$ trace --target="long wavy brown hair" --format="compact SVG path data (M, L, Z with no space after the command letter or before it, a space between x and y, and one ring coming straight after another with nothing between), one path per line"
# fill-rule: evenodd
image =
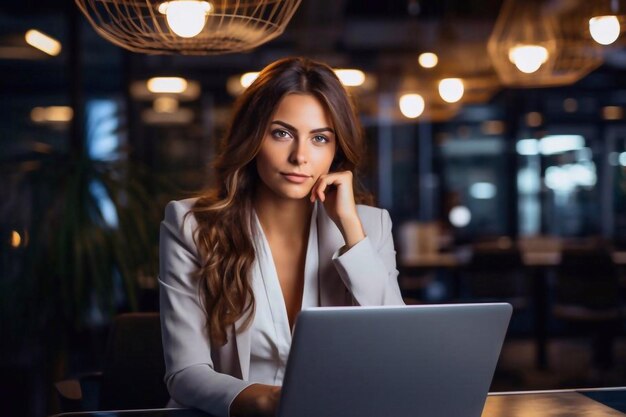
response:
M325 64L302 58L284 58L267 66L237 100L229 129L222 144L215 164L216 186L202 193L191 210L198 223L194 236L201 258L201 264L198 273L198 283L202 296L207 317L207 331L212 343L223 345L227 342L227 329L243 316L247 315L241 330L249 326L254 315L255 301L250 280L250 271L255 259L255 252L252 240L251 217L256 184L259 180L255 160L272 117L282 98L289 94L309 94L317 98L325 109L335 131L338 144L331 171L352 170L358 180L358 170L363 158L364 148L362 133L354 107L348 94L331 68ZM360 185L359 180L354 181L355 197L358 202L370 203L371 198Z

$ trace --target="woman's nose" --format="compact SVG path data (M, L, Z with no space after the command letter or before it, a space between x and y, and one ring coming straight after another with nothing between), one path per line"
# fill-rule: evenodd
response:
M290 162L297 165L301 165L308 162L308 150L306 145L306 141L297 140L293 142L294 146L290 155Z

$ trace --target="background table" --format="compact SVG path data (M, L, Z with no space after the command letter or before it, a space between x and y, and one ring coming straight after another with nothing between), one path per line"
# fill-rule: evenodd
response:
M536 349L536 365L538 369L548 369L548 356L547 352L549 308L548 294L549 290L548 285L550 271L554 271L561 262L561 250L542 251L528 250L521 250L522 266L528 269L526 273L530 282L531 295L533 299L533 331ZM471 251L459 251L447 253L435 252L436 253L415 254L411 256L406 255L399 258L398 267L402 276L410 276L414 274L421 274L432 269L443 269L451 271L451 275L456 288L460 287L462 269L470 264L471 258ZM626 270L626 251L611 251L611 257L615 265L623 270ZM406 279L401 283L405 285L412 279ZM459 293L457 288L453 293Z

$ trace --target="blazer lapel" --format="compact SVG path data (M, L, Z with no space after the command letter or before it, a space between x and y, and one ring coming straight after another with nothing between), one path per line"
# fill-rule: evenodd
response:
M327 214L322 203L317 203L318 250L319 262L318 278L319 286L320 306L332 306L345 304L347 290L333 264L332 263L332 257L337 250L344 245L344 241L342 235L337 227Z
M235 348L237 351L241 373L241 378L245 381L247 381L249 376L250 356L251 334L249 328L237 333L237 329L241 329L245 321L246 316L242 316L235 324L235 334L236 346Z

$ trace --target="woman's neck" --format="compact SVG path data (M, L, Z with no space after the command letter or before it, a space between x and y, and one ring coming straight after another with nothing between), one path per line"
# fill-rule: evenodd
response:
M308 234L311 216L314 205L307 198L299 200L275 198L259 193L254 200L254 208L258 217L264 232L267 237L279 237L287 239L300 237L305 238Z

